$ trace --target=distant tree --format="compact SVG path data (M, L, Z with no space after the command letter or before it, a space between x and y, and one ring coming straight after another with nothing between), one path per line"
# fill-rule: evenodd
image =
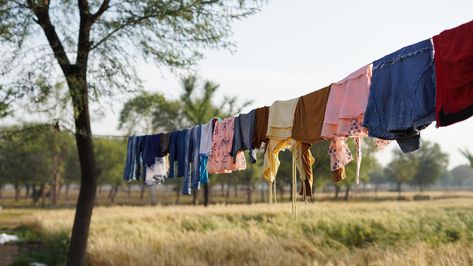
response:
M161 93L151 93L144 91L125 103L120 113L119 124L119 129L126 129L129 135L134 134L150 134L154 132L168 131L185 126L186 122L181 120L182 116L181 111L182 107L179 101L166 99Z
M442 180L442 183L449 185L459 186L463 187L468 186L472 186L473 184L473 170L470 166L466 165L459 165L454 168L447 173L449 174L445 176L449 178L446 180Z
M402 188L402 184L403 184L412 180L416 174L419 163L418 157L415 152L408 153L404 153L399 150L393 150L393 159L388 165L386 169L387 176L397 184L397 190L399 194L399 198L401 196Z
M211 48L231 48L231 23L235 20L245 18L259 10L259 1L211 1L191 0L187 1L127 0L114 2L109 0L95 1L83 0L75 1L25 0L0 0L0 35L1 57L0 72L8 84L3 84L4 88L0 93L0 99L4 98L13 87L15 98L31 96L32 103L42 99L55 105L60 102L66 102L73 114L71 118L75 121L76 139L81 171L81 183L67 260L67 265L81 265L85 263L86 246L97 184L97 174L90 120L89 101L120 94L142 86L135 69L140 59L173 68L184 68L194 64L202 57L202 51ZM61 92L59 100L53 95L55 85L59 83L67 83L68 92Z
M473 154L466 148L462 149L464 150L460 149L461 154L467 159L471 167L473 168Z
M438 179L441 176L445 173L448 165L448 154L442 152L440 147L437 143L433 143L426 141L424 141L421 149L414 153L418 162L417 170L411 182L419 186L419 190L422 192L426 185L434 184Z
M118 191L119 187L125 183L123 176L123 162L125 161L126 153L126 145L123 140L115 139L100 138L95 140L96 146L96 154L99 177L98 178L99 183L109 184L110 186L109 198L112 204L115 202L115 198Z

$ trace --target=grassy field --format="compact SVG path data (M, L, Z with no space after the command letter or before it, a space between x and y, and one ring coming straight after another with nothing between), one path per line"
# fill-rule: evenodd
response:
M473 265L473 199L452 199L417 202L319 202L306 204L298 202L298 216L294 221L290 204L217 205L206 208L198 206L117 207L98 207L94 211L88 249L88 260L91 265L426 265ZM27 228L39 237L55 241L66 241L73 219L73 210L7 209L0 211L0 224L4 229ZM65 248L57 247L60 253Z

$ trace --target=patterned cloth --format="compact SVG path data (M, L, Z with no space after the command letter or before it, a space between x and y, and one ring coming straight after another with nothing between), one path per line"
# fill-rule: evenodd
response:
M216 122L213 134L211 150L209 155L208 162L208 173L216 173L214 174L223 173L230 173L233 171L246 169L246 161L243 152L238 152L236 156L236 161L234 164L232 156L231 157L230 153L232 146L234 131L234 117L230 117Z

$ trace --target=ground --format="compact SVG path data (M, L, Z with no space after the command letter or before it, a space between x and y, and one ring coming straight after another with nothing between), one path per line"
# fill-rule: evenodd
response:
M451 265L473 265L473 199L446 199L417 202L413 201L405 202L392 201L376 202L321 202L309 203L297 202L297 218L291 212L291 204L216 205L208 207L176 206L134 207L97 207L94 212L88 247L88 260L91 265L300 265ZM38 236L53 239L63 239L51 237L69 233L73 219L73 210L3 209L0 213L0 224L5 228L29 228L37 232Z

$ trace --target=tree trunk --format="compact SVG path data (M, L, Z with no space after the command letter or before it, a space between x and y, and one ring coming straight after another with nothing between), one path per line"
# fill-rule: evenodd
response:
M247 204L251 204L253 203L252 200L252 195L253 191L251 182L252 181L248 182L247 187Z
M110 190L109 194L110 204L113 205L115 204L115 199L118 192L119 187L120 186L116 184L112 184Z
M64 185L66 186L65 193L65 199L67 203L68 200L70 185L71 184L67 183Z
M85 259L88 235L96 195L97 185L97 169L92 135L90 121L86 72L87 61L85 60L84 64L80 70L76 69L75 75L68 75L65 73L74 108L74 116L76 133L75 135L81 172L81 184L76 209L70 244L67 259L67 265L85 265ZM83 51L79 51L80 56L88 56L80 54Z
M44 183L40 185L40 193L42 202L42 206L45 206L45 202L47 194L46 187L46 183L45 185Z
M203 185L204 195L204 205L206 208L209 204L209 197L210 195L209 184L208 182Z
M18 202L20 194L21 188L19 184L15 184L14 186L15 196L15 201Z
M419 190L422 194L423 190L423 185L421 184L419 184Z
M152 186L150 187L149 188L150 199L150 203L152 206L156 206L157 204L157 191L156 186Z
M237 181L234 185L234 197L237 198L238 198L238 185Z
M350 189L352 187L348 184L347 183L346 187L344 199L346 201L348 201Z
M338 199L339 197L339 193L341 188L339 187L341 186L335 185L335 199Z
M181 178L178 178L175 188L176 196L176 204L179 204L180 202L180 200L181 190L180 190L182 186Z
M229 202L230 190L230 180L228 177L227 182L227 186L225 200L225 204L226 206Z
M61 185L60 180L60 172L57 170L53 177L54 179L51 185L51 196L52 204L55 206L59 205L58 204L59 197ZM60 160L59 158L56 160Z
M102 190L102 185L98 185L98 194L101 194Z
M142 201L144 199L144 195L146 187L144 183L143 182L140 186L140 200Z
M26 191L25 192L25 199L28 199L30 196L30 184L26 184L25 187Z
M402 182L399 182L398 180L397 185L398 197L401 197L401 190Z
M225 197L225 184L223 181L219 184L221 184L221 196L222 198Z
M265 202L265 182L262 182L261 185L261 191L260 189L261 193L261 202ZM292 201L292 198L291 199Z
M283 202L284 200L284 187L282 184L279 188L280 201Z
M130 201L131 197L131 183L128 183L128 188L126 192L128 197L128 203Z

